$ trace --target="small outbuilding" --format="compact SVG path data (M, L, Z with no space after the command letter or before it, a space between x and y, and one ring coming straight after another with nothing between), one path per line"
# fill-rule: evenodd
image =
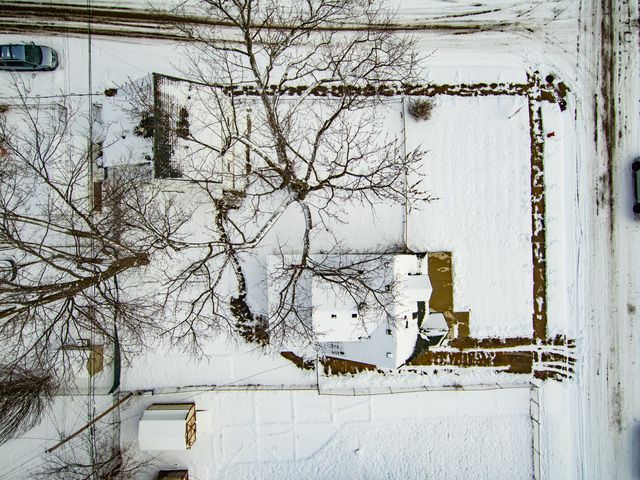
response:
M188 470L176 470L168 471L159 471L154 480L189 480Z
M189 450L196 440L196 412L194 403L177 403L175 404L155 404L148 407L145 411L139 423L138 441L141 450Z

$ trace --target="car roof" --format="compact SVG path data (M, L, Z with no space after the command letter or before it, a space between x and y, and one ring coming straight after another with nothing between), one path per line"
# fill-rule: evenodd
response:
M5 60L14 60L23 61L25 58L25 45L0 45L0 59Z

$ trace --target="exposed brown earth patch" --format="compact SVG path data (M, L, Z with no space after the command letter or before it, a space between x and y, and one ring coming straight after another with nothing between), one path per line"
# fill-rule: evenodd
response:
M453 292L452 257L450 252L435 252L428 254L428 273L432 286L432 291L429 303L430 312L453 312Z
M273 85L263 88L253 85L246 85L210 84L168 75L160 75L167 80L177 82L186 82L220 89L226 94L232 96L260 96L264 94L278 96L295 96L306 95L318 97L369 96L383 97L410 96L429 96L444 95L466 97L489 96L525 96L533 101L557 103L563 111L566 107L566 100L567 88L562 82L556 84L552 75L543 80L537 72L527 73L527 83L521 83L421 84L386 84L346 85L342 84L325 86L291 85L285 86Z
M541 109L533 100L529 98L528 105L529 115L531 148L531 222L532 234L531 239L533 271L533 337L537 340L546 338L547 313L546 306L546 246L544 172L544 134Z
M475 367L490 368L498 372L518 374L533 374L535 378L560 380L573 376L574 359L564 354L537 350L493 350L486 348L482 350L458 351L445 350L428 352L411 361L411 365L432 366L453 366L462 368Z
M379 371L375 365L344 359L328 356L321 360L321 362L324 368L324 372L326 375L339 374L355 374L364 371Z
M307 370L313 370L315 367L315 362L311 360L306 360L303 358L290 351L281 351L281 356L289 360L295 364L299 368Z
M456 332L457 335L453 338L468 338L470 334L469 326L470 312L457 312L452 314L453 316L453 321L450 325L450 328L453 327L452 331ZM451 316L445 314L445 318L449 323Z
M531 345L556 346L566 346L573 348L574 344L572 340L568 340L563 336L558 336L541 340L535 341L528 337L492 338L477 339L469 337L458 338L450 342L449 345L460 350L471 349L513 348Z
M477 350L465 352L445 351L429 352L412 362L412 365L434 366L479 367L490 367L497 370L510 373L529 374L533 372L533 361L535 352Z

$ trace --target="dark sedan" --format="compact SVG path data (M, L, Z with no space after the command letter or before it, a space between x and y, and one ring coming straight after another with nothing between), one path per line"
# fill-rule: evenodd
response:
M0 45L0 70L17 71L47 71L54 70L58 65L58 57L56 51L49 47L32 44L25 44Z

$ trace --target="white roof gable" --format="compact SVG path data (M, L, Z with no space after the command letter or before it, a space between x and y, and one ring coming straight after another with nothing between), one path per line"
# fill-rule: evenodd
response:
M400 287L401 293L406 301L421 301L428 302L432 291L431 283L428 275L422 274L407 274L401 280L402 284Z
M447 332L449 329L445 318L442 313L430 313L421 326L421 330L428 331L436 331Z
M139 423L138 441L141 450L186 450L186 421L188 410L146 410L143 415Z

